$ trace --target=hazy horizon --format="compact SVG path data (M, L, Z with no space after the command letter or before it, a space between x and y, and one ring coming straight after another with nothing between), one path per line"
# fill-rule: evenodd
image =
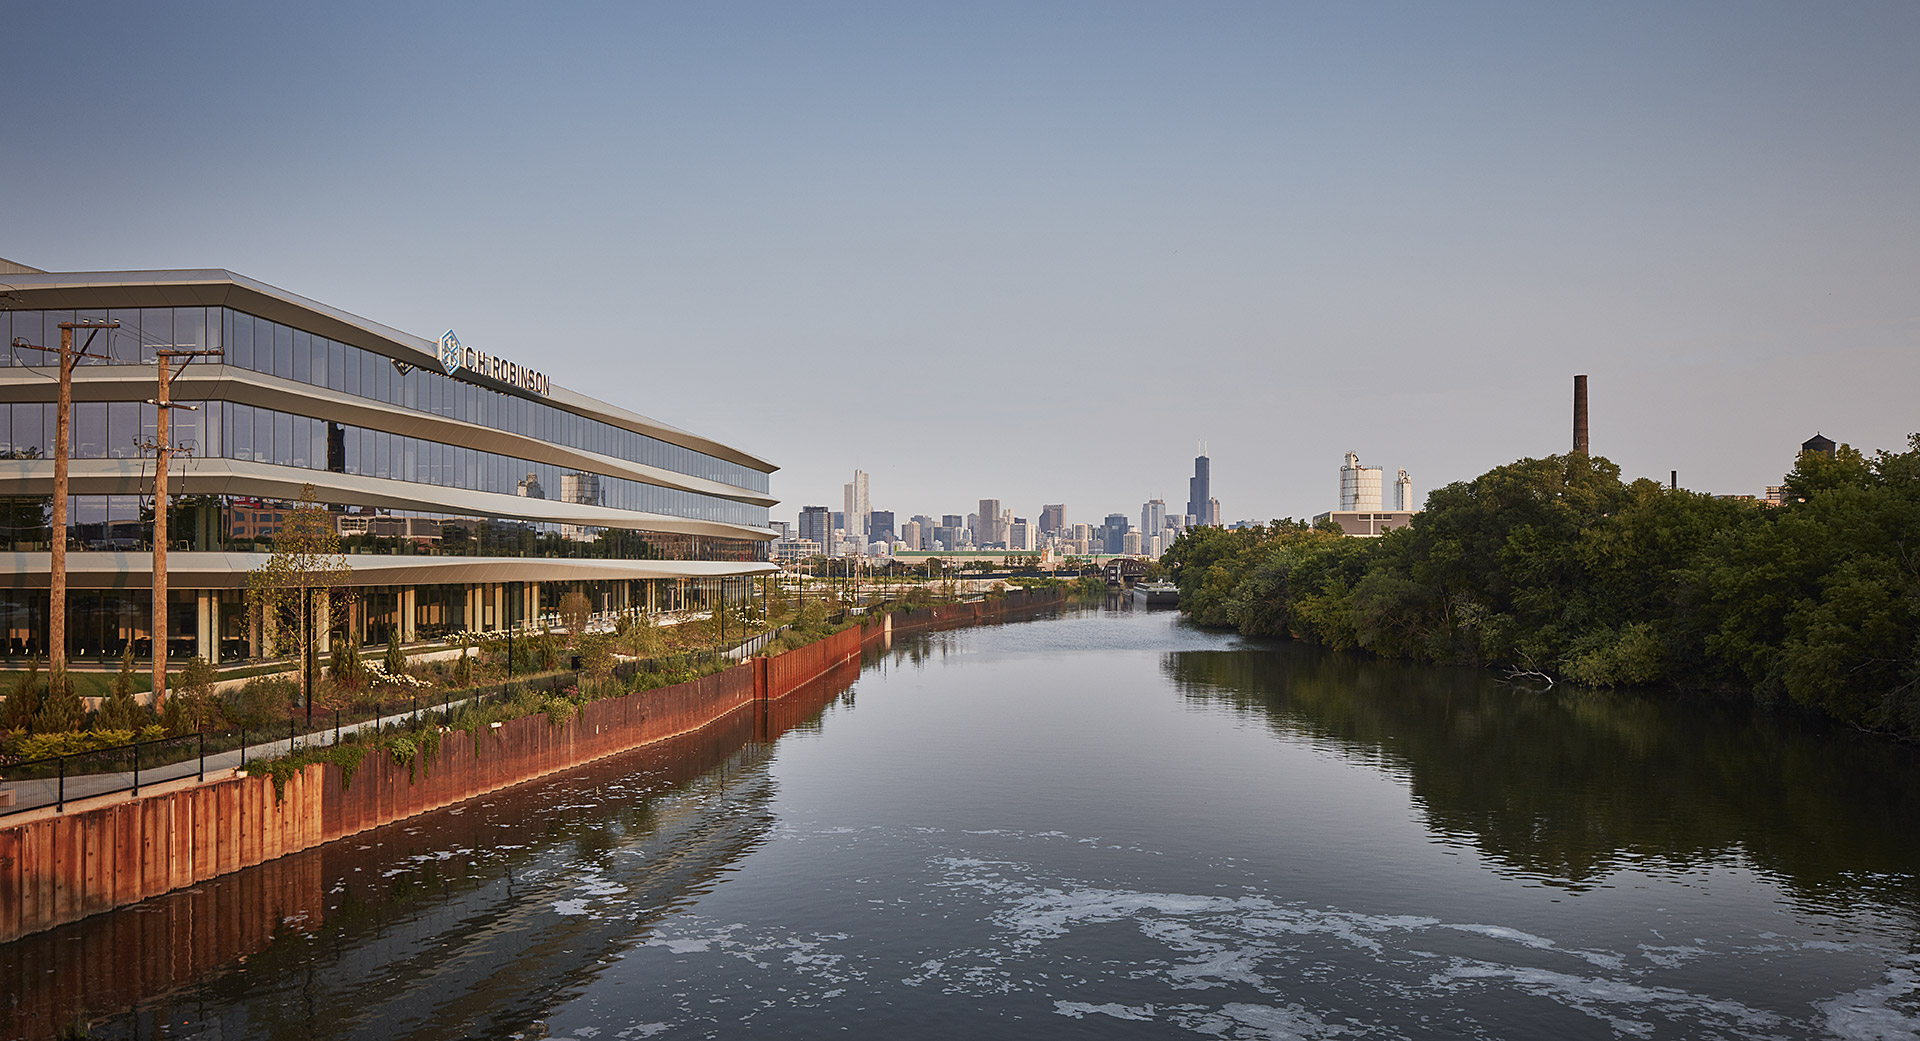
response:
M773 460L777 520L813 503L839 509L843 482L866 470L876 510L967 513L986 497L1036 521L1042 503L1066 502L1069 523L1137 511L1152 496L1183 508L1196 441L1207 441L1225 519L1307 516L1333 507L1341 453L1412 475L1417 495L1517 458L1568 450L1572 374L1591 375L1593 449L1625 471L1716 493L1759 494L1815 430L1867 451L1904 445L1920 375L1920 61L1920 7L1895 3L1813 7L1703 2L1576 9L1515 4L1350 7L1001 5L933 10L845 4L706 8L31 5L14 11L1 257L52 270L224 267L426 338L452 327L472 346L538 362L556 382Z

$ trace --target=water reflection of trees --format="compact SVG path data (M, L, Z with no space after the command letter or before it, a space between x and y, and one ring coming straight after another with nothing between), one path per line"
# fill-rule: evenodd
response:
M1590 692L1518 690L1473 670L1414 667L1283 645L1268 649L1175 653L1163 658L1163 669L1189 698L1230 704L1290 737L1304 738L1405 771L1433 830L1465 838L1499 863L1570 887L1590 887L1624 866L1684 868L1733 855L1781 876L1801 899L1833 907L1870 894L1910 909L1920 908L1915 872L1920 865L1920 757L1910 748L1738 703Z

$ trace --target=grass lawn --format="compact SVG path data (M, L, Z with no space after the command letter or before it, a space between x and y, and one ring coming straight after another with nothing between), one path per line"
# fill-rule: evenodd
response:
M77 695L81 697L105 697L109 695L117 671L83 671L70 669L68 674L72 681ZM28 673L23 668L0 672L0 694L10 693L19 679ZM145 669L136 672L134 679L134 689L136 693L149 691L151 687L151 662ZM40 681L44 684L49 674L44 667L39 672Z

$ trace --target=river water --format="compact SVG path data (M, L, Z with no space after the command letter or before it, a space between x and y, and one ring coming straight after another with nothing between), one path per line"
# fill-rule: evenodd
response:
M581 773L341 842L309 865L318 900L224 965L121 1008L94 1008L96 1036L220 1038L1135 1037L1908 1038L1920 1031L1920 776L1912 751L1781 713L1662 697L1514 689L1482 673L1371 662L1192 629L1169 612L1094 610L898 641L812 718L768 743L739 728L605 762Z

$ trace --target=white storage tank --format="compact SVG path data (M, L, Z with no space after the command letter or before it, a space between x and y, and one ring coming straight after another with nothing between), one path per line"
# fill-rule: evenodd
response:
M1340 510L1345 511L1370 511L1377 512L1383 510L1383 473L1381 468L1362 466L1356 453L1349 451L1345 456L1341 472Z

